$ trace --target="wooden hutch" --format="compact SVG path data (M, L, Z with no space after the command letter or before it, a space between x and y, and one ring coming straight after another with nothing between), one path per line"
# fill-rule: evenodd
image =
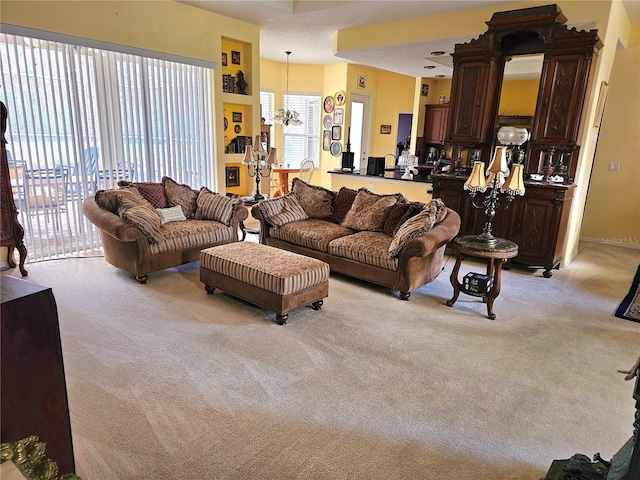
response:
M520 251L514 261L534 266L544 266L544 277L550 277L552 269L560 265L570 210L575 189L574 181L580 147L579 142L583 107L587 94L590 74L602 44L596 30L580 31L565 26L567 19L556 4L495 13L487 24L489 28L485 33L467 43L456 45L453 55L454 69L445 143L452 147L452 170L447 173L432 174L434 197L442 198L446 205L460 213L462 220L460 235L481 233L484 223L484 212L472 206L469 194L462 189L474 158L489 163L497 141L498 110L505 64L514 56L542 53L544 57L539 89L527 155L523 161L527 178L532 173L544 173L544 181L525 181L526 191L524 197L518 197L508 209L497 214L493 222L493 234L517 242ZM547 180L553 175L560 175L564 181L553 183Z

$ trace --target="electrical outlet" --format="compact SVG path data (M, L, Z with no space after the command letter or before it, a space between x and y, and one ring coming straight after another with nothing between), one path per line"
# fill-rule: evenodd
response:
M375 188L375 183L373 182L369 182L368 184L368 188Z
M609 171L619 171L620 169L620 162L610 162L608 168Z

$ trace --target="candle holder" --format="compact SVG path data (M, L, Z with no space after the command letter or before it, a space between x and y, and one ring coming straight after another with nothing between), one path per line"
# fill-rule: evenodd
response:
M245 152L242 164L247 166L247 172L250 177L255 178L256 188L252 198L255 203L267 197L260 193L260 183L262 178L266 178L270 176L274 164L277 164L277 155L276 148L271 148L268 154L262 147L260 136L256 136L255 143L257 147L255 148L251 145L245 146Z

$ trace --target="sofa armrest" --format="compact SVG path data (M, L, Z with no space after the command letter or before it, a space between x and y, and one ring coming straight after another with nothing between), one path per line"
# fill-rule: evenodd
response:
M120 216L108 210L101 208L96 202L94 196L90 196L84 199L82 206L83 213L86 218L103 232L120 241L125 242L134 242L140 239L141 233L139 229L121 219Z
M406 257L426 257L439 248L445 245L458 235L460 227L461 221L459 214L453 210L447 208L447 214L443 220L435 225L432 229L420 236L411 239L404 245L399 254L399 258Z
M260 227L259 240L261 244L266 244L266 239L270 236L269 233L271 225L266 221L257 205L253 205L251 209L252 216L260 222ZM264 201L270 201L268 200L261 200Z

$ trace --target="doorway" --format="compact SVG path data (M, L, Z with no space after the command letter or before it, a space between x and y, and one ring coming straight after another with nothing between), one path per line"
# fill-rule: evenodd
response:
M351 92L350 98L350 120L349 127L351 150L354 154L354 159L358 166L361 174L365 174L367 167L367 152L369 152L369 148L371 124L371 97L369 96Z

